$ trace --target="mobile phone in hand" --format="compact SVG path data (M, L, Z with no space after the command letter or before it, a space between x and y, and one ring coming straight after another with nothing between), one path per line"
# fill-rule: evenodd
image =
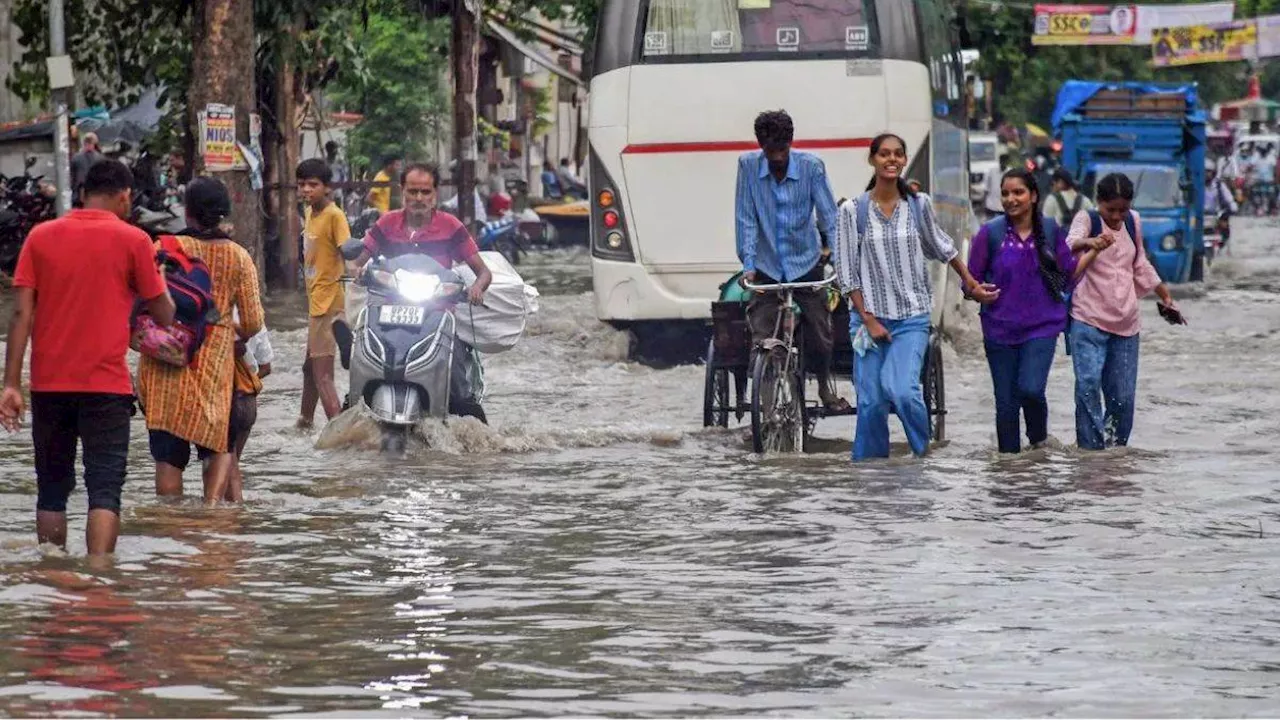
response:
M1186 325L1187 321L1180 311L1159 301L1157 304L1159 314L1170 324L1175 325Z

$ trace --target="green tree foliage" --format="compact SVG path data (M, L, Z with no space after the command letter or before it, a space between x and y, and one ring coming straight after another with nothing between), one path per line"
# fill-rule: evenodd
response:
M427 143L439 135L440 121L449 110L448 95L441 82L446 65L450 26L447 20L400 14L395 16L375 15L370 17L366 28L353 32L367 72L340 73L331 89L331 101L364 114L364 119L348 136L348 153L353 166L375 167L384 156L392 154L402 157L424 157Z
M438 130L440 116L448 111L447 96L440 84L447 61L449 0L256 0L254 21L258 39L254 49L262 98L268 79L288 63L297 71L302 95L327 87L338 102L365 115L365 126L353 135L356 155L370 162L390 151L418 155L427 139ZM194 0L66 0L67 43L87 104L117 107L133 103L144 89L162 85L168 111L157 142L171 147L183 129L191 68L191 19ZM26 51L9 79L9 87L25 100L42 103L49 97L44 59L48 54L47 0L17 0L12 19ZM551 20L567 20L593 31L601 0L497 0L483 5L521 27L521 19L538 15ZM270 102L259 108L269 120L276 119ZM405 128L421 128L406 134Z
M967 45L982 52L978 68L979 76L993 81L996 117L1017 124L1033 122L1047 126L1060 84L1069 79L1116 81L1134 80L1199 83L1201 100L1206 108L1217 102L1242 97L1246 90L1250 68L1244 62L1208 64L1177 68L1152 68L1149 63L1152 54L1150 47L1036 47L1031 44L1033 13L1028 5L1011 6L994 0L959 0L959 12L967 38ZM1237 0L1236 17L1250 17L1261 14L1280 13L1280 0ZM1280 95L1280 72L1263 73L1263 93L1272 96Z

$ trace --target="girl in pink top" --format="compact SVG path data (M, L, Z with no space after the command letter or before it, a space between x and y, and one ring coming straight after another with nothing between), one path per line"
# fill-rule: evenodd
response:
M1131 179L1118 173L1105 176L1097 185L1097 214L1103 222L1099 237L1090 238L1093 212L1078 213L1067 236L1072 249L1094 248L1098 251L1073 292L1071 323L1068 335L1076 379L1075 389L1077 445L1082 449L1097 450L1112 446L1127 446L1133 425L1138 367L1140 320L1139 299L1155 291L1165 311L1176 316L1176 305L1142 248L1141 226L1136 212L1130 210L1135 191ZM1131 213L1136 237L1131 236L1125 222Z

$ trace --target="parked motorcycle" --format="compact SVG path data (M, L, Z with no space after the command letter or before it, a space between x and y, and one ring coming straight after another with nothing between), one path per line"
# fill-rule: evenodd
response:
M12 274L15 269L20 252L27 235L36 224L56 217L55 204L56 190L43 180L43 176L31 176L30 169L36 162L36 158L30 157L26 161L23 175L7 178L0 175L0 270Z
M469 415L486 422L484 411L473 392L473 373L478 373L478 362L472 350L456 336L455 307L466 300L464 279L426 255L414 253L373 258L364 268L355 283L368 290L368 302L353 320L349 353L350 388L347 406L365 406L381 428L383 450L403 451L409 430L427 417L443 419L448 415ZM362 246L358 239L343 245L342 254L349 261L359 256Z
M512 265L518 265L522 256L529 252L535 242L541 240L544 234L542 222L538 215L531 210L525 210L518 213L508 211L500 219L483 225L476 240L481 251L497 251Z

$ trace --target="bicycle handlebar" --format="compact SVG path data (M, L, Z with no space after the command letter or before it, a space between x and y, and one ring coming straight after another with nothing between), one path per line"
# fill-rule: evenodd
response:
M815 289L831 284L837 279L834 275L819 281L801 282L794 283L762 284L759 285L747 282L744 278L741 282L742 286L749 290L760 292L778 292L790 290Z

